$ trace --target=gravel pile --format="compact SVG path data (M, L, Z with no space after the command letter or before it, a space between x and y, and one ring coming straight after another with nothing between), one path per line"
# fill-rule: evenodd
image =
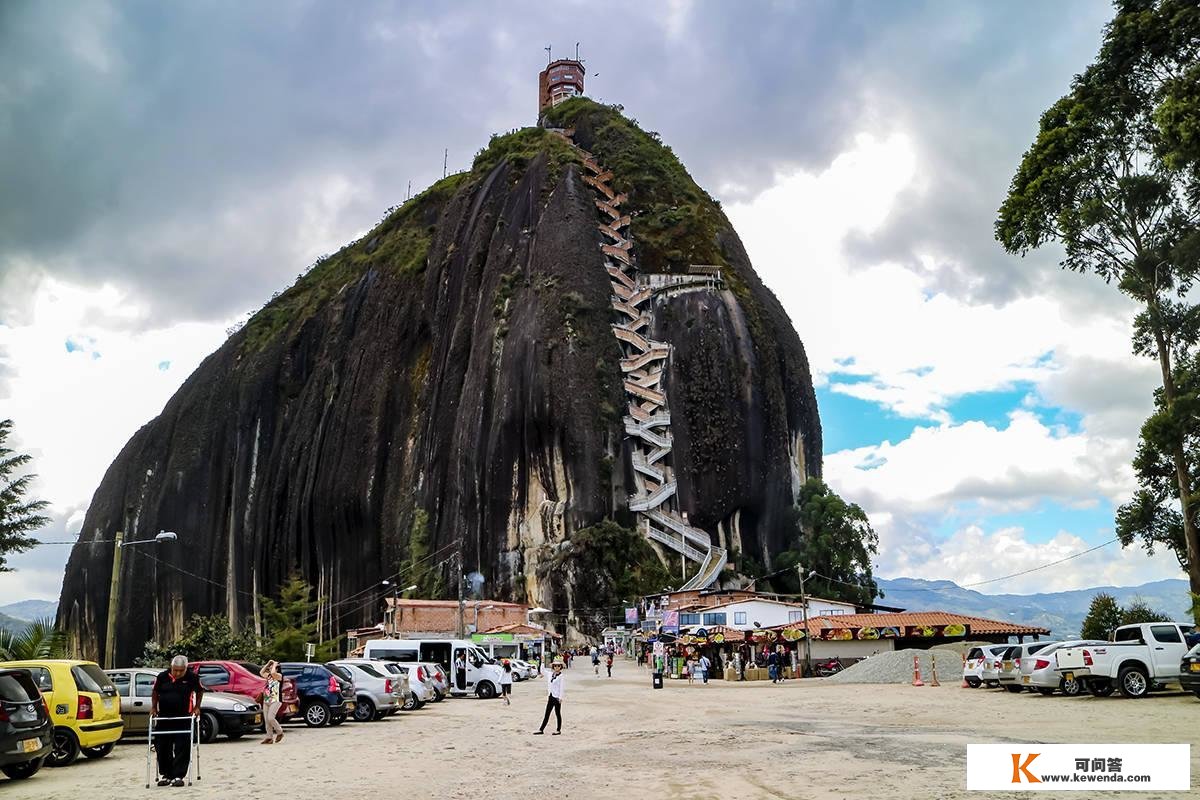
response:
M913 659L916 655L919 659L922 680L927 683L932 679L932 660L936 654L939 681L943 684L956 685L961 682L962 672L961 654L957 649L945 648L936 648L932 650L909 649L881 653L854 664L845 670L826 679L834 683L867 683L876 684L911 683L913 676Z

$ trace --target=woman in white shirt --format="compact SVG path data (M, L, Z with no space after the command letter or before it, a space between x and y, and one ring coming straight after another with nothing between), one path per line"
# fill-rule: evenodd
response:
M563 662L556 658L552 663L552 671L547 679L548 695L544 718L540 728L534 735L542 735L547 724L548 724L552 709L556 717L557 725L553 735L561 735L561 703L563 695L565 679L562 674Z
M512 666L508 659L502 661L502 671L500 680L501 686L500 685L501 693L505 701L506 705L511 705L510 698L513 680L512 671Z

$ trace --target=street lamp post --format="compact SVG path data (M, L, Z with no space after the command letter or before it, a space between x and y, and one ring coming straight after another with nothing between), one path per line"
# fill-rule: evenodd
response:
M113 540L114 546L106 631L104 663L109 670L116 666L113 660L117 610L119 605L121 555L123 547L149 543L156 544L176 540L177 536L174 532L160 531L153 539L137 541L124 542L124 531L117 531Z
M390 634L391 638L396 638L397 625L396 624L396 619L398 612L398 594L402 592L405 593L417 589L417 584L410 585L401 590L397 583L387 580L382 580L381 585L385 587L391 586L393 591L392 597L393 601L391 606L390 621L391 625ZM384 631L387 632L386 626Z
M802 564L797 564L797 571L800 583L800 598L802 606L802 613L804 632L805 664L804 676L812 675L810 634L808 627L808 618L807 599L805 595L804 582L806 577ZM814 570L809 570L807 577L811 578L817 572Z

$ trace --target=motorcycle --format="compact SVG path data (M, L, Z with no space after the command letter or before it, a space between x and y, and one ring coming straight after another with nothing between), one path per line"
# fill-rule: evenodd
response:
M836 657L826 662L817 664L814 668L815 674L819 677L828 677L841 671L845 668L838 657Z

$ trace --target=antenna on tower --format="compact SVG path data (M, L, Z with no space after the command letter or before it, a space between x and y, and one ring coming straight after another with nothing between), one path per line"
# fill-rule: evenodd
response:
M580 43L576 41L575 48L575 60L579 62L579 47Z
M547 52L548 56L548 64L552 62L551 53L551 46L548 46L544 48Z
M444 151L443 177L444 179L447 175L448 153L448 147Z

